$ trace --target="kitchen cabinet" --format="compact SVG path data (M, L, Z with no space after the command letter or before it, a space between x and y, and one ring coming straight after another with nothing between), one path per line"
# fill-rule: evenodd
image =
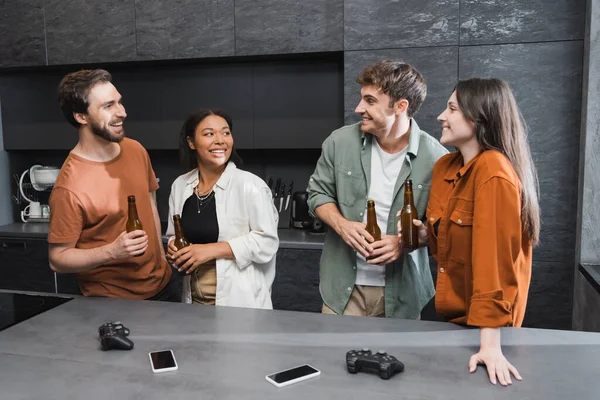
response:
M4 289L43 292L48 293L81 294L75 274L57 274L50 269L48 255L48 242L44 239L38 239L7 237L0 237L0 289Z
M81 295L81 291L80 291L78 282L76 274L66 274L56 273L56 293L65 294L70 294Z
M113 62L134 61L136 57L136 41L134 1L110 0L45 0L44 9L47 48L49 65L57 65L104 62Z
M121 65L110 68L114 83L121 95L128 115L124 125L127 136L138 141L148 150L178 149L180 131L183 123L191 111L203 108L222 109L232 116L235 144L237 149L320 149L323 141L332 131L343 125L343 78L339 59L330 57L309 61L292 61L273 63L260 62L210 65L183 65L134 67ZM0 76L0 98L2 102L2 118L4 147L7 151L20 150L71 150L78 141L77 130L68 124L61 111L56 98L56 88L66 72L62 70L38 72L14 72Z
M75 146L78 140L77 130L67 123L62 113L57 100L57 88L60 81L66 72L62 71L49 71L41 73L30 73L18 72L0 75L0 96L2 111L2 122L4 146L4 150L69 150Z
M322 301L319 290L319 262L322 250L286 249L279 248L276 260L276 274L272 289L272 299L274 309L299 311L320 312L322 307Z
M0 23L0 67L16 67L46 65L45 31L44 30L44 12L41 0L7 0L1 2Z
M0 237L0 289L5 289L42 292L55 293L55 279L54 272L50 269L48 259L48 248L47 241L43 239L26 239L18 238Z
M253 83L254 131L254 149L319 149L324 141L333 131L343 125L343 75L336 60L322 60L314 63L273 64L255 67Z
M234 28L234 0L208 0L204 1L190 0L165 1L161 0L135 1L136 36L137 40L137 59L142 60L149 60L216 57L233 56L235 47Z
M276 1L268 0L235 0L235 43L236 55L254 55L338 51L343 49L344 19L343 0L280 0Z
M185 120L191 112L202 108L223 109L233 118L233 132L236 148L247 149L253 147L252 84L252 68L246 65L218 65L186 65L140 68L127 68L111 71L116 86L123 97L128 116L124 125L127 136L139 141L147 150L178 149L180 131Z

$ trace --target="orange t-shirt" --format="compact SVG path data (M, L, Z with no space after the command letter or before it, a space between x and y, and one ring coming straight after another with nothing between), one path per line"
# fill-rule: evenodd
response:
M143 299L151 297L161 291L169 281L171 274L171 269L162 255L160 248L162 241L158 236L151 204L151 192L159 188L147 151L136 141L126 138L120 144L121 150L118 156L107 162L96 162L87 160L71 152L63 164L50 197L51 215L50 219L48 243L59 244L76 242L76 248L83 249L96 248L113 242L126 228L128 213L127 196L135 195L138 214L149 240L147 249L142 256L114 261L85 272L77 273L81 292L87 296L98 296Z
M523 232L521 220L521 186L520 181L508 159L498 151L489 150L481 153L464 166L460 152L450 153L439 159L434 167L429 201L426 215L432 255L436 258L438 265L435 306L438 313L451 322L483 327L520 326L523 322L531 276L532 256L532 244L527 234Z

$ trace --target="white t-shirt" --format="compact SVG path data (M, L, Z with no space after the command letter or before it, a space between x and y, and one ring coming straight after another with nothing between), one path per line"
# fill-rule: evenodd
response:
M382 236L386 234L389 214L394 194L394 188L407 154L408 145L400 152L393 154L386 153L379 145L374 137L372 141L371 162L371 181L368 193L368 199L374 200L378 226L379 226ZM364 257L359 253L357 253L357 269L356 284L367 286L385 286L385 266L380 266L367 263ZM363 215L363 223L367 223L366 203Z

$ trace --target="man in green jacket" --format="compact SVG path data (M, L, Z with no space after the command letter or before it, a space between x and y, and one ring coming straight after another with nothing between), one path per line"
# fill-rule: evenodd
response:
M420 130L413 117L424 101L427 90L425 80L416 69L405 63L393 61L383 61L366 68L356 80L361 86L361 100L355 111L362 115L362 122L336 129L323 143L321 156L309 181L309 206L312 213L329 226L320 263L320 291L323 301L323 312L348 315L381 316L416 319L435 292L430 270L427 249L423 248L407 253L403 252L397 236L396 214L403 206L403 185L405 180L412 179L415 204L422 220L425 214L428 201L433 165L447 150L434 138ZM381 240L377 241L366 231L366 199L375 200L378 225L382 232Z

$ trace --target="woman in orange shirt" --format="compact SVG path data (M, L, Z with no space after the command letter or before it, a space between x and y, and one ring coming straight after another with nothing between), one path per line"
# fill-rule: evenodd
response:
M478 364L486 364L491 383L512 384L510 374L521 380L519 373L506 359L501 350L500 327L522 325L531 275L532 249L538 242L540 225L538 181L521 115L512 92L507 83L498 79L474 79L459 81L447 104L447 109L437 118L442 124L441 144L454 147L458 150L439 159L434 167L425 224L418 220L413 220L419 231L420 245L428 245L438 264L435 305L437 312L448 321L480 328L480 351L471 357L469 364L470 372L474 372Z

